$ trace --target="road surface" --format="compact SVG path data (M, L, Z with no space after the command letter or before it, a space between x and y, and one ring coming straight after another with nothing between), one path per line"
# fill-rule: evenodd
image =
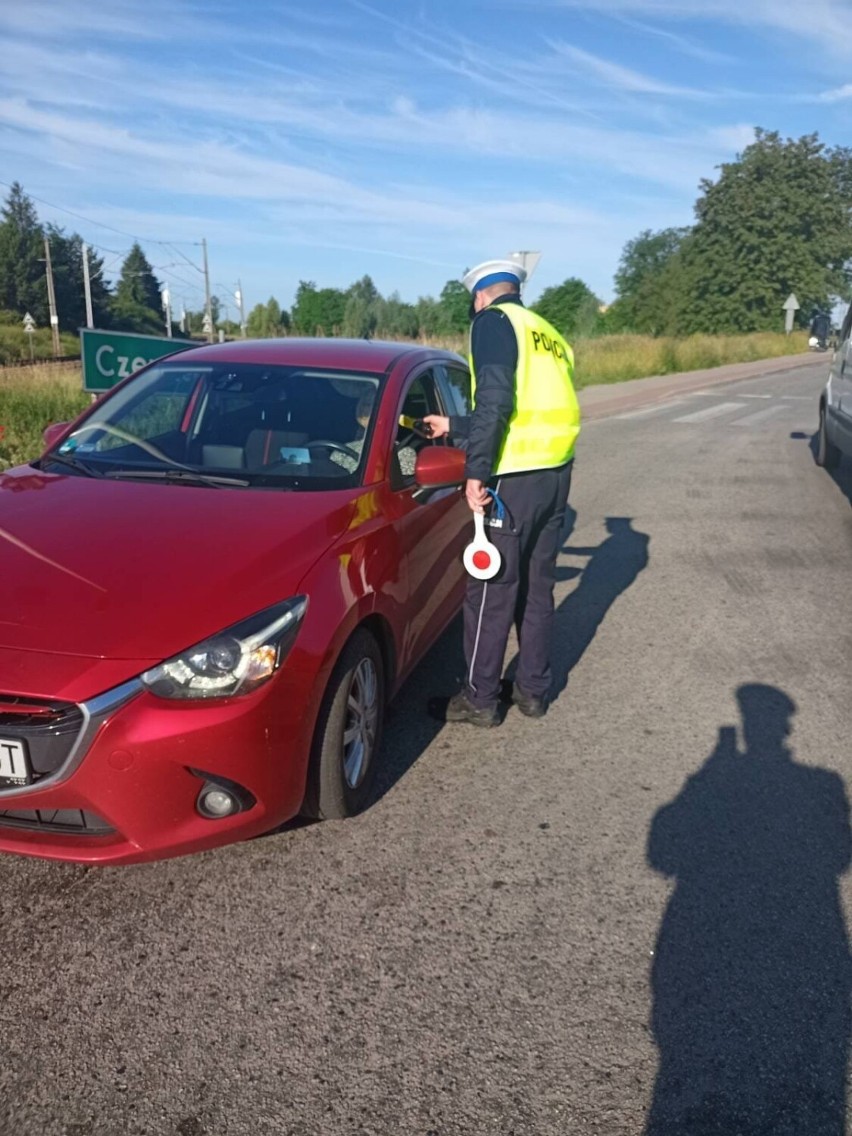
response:
M92 870L9 857L2 859L0 1131L1 1136L235 1136L688 1134L836 1136L846 1130L844 1087L848 1038L849 819L844 785L852 774L849 604L852 523L850 482L815 467L810 447L825 359L806 367L666 397L588 422L575 466L572 523L559 564L557 662L560 696L542 722L511 713L496 732L441 725L425 717L425 702L461 670L457 630L447 634L395 702L386 736L387 769L380 801L357 820L304 827L197 857L132 868Z

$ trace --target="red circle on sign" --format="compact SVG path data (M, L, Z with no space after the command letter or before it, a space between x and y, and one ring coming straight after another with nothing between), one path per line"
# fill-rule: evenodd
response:
M487 570L491 565L491 557L486 551L480 550L474 553L472 560L475 567L480 570Z

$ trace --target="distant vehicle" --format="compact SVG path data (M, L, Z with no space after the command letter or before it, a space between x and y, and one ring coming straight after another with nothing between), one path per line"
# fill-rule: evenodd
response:
M417 429L424 414L467 414L470 384L466 363L450 352L418 346L359 341L283 339L201 346L150 364L94 404L74 422L47 427L43 457L0 475L0 850L86 863L130 863L198 851L264 833L299 813L318 818L348 816L368 804L378 767L384 705L459 610L464 592L462 553L471 533L471 514L460 491L465 454Z
M812 320L810 330L809 346L811 350L827 351L831 332L831 319L827 312L817 312Z
M826 387L820 397L816 460L819 465L829 469L837 467L843 455L852 456L852 306L850 306L838 336L838 344L834 354Z

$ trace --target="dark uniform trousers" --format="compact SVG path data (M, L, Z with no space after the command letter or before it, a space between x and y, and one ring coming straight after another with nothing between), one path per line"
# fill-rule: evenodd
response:
M508 475L490 483L507 508L502 528L487 527L487 535L501 553L502 563L499 574L489 582L468 578L464 610L465 657L467 664L466 689L471 702L479 708L493 707L498 702L506 645L513 622L519 638L519 662L514 684L527 697L544 698L551 687L550 653L554 608L555 566L560 547L573 463L556 468ZM493 505L489 510L489 520L497 515Z

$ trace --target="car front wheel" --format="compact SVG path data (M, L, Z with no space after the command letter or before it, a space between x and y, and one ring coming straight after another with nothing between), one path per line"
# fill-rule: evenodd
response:
M830 470L837 467L841 459L841 451L831 441L828 435L827 424L827 414L825 404L821 404L820 409L817 439L816 460L818 465Z
M348 642L333 671L322 702L313 744L304 813L318 819L335 819L351 816L362 810L369 802L377 770L377 754L381 740L385 695L385 677L381 651L374 637L367 630L359 629Z

